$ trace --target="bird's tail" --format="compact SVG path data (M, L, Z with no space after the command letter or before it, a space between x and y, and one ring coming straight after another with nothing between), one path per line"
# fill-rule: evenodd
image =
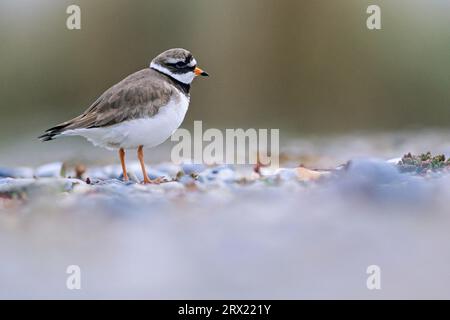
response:
M59 125L46 130L44 134L38 137L41 141L49 141L53 140L63 132L64 132L67 125L68 124L63 124L65 125Z

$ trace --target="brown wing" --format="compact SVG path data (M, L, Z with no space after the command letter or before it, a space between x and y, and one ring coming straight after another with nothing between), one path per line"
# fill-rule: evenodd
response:
M168 103L174 88L166 82L161 80L153 70L149 69L144 69L131 75L109 89L105 92L81 115L71 120L67 121L47 130L43 136L39 137L43 140L50 140L55 136L66 130L85 128L92 128L109 126L123 121L147 117L151 117L158 113L159 109Z

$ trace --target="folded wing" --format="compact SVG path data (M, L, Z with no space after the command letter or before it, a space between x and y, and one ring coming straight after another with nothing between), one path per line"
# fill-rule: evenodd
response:
M52 140L56 136L68 130L85 129L111 126L118 123L129 120L152 117L157 114L160 108L169 102L173 87L169 84L163 81L159 81L154 75L152 69L144 69L133 74L123 80L106 91L81 115L71 120L67 121L47 130L45 134L38 138L44 141Z

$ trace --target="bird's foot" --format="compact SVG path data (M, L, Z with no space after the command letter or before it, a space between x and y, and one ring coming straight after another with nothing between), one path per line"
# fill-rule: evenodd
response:
M149 179L147 176L142 183L143 184L159 184L166 181L164 177L159 177L155 179Z

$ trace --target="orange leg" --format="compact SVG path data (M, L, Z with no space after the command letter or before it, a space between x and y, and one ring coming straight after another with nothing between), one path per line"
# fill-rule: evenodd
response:
M138 158L140 162L141 167L144 179L143 182L145 184L156 183L160 183L160 181L159 179L153 180L149 179L146 169L144 161L143 146L139 146L138 151Z
M126 168L125 159L125 152L123 148L120 148L119 152L120 160L121 160L121 164L123 172L123 180L125 181L129 181Z

